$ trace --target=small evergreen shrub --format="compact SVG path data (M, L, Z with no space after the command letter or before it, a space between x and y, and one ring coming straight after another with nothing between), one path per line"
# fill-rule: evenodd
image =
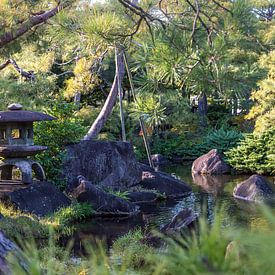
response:
M232 149L225 153L226 154L228 163L236 169L243 172L265 174L275 174L275 127L273 127L260 134L255 133L246 135L245 139L241 141L237 147Z

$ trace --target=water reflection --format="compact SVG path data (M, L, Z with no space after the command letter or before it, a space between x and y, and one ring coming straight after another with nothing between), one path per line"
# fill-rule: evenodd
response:
M236 185L249 177L249 175L240 175L236 176L228 175L217 176L195 175L191 175L191 165L183 166L184 165L168 166L163 171L173 174L187 183L192 186L193 192L190 196L177 200L170 200L156 204L145 204L141 205L141 214L135 217L123 219L95 219L87 223L78 225L76 233L74 237L76 241L76 247L81 248L83 240L88 240L92 242L96 239L105 240L109 246L115 239L136 228L142 228L145 230L159 229L165 224L171 220L174 215L186 208L192 208L194 212L202 216L204 215L211 224L213 222L216 211L221 212L222 218L222 226L231 228L240 227L248 228L255 224L255 221L260 220L263 225L266 220L263 214L259 210L259 204L251 203L239 200L233 198L232 194L233 190ZM275 212L275 205L271 205L272 208Z
M228 182L230 181L230 176L232 179L232 176L226 175L206 175L192 174L193 183L201 187L203 190L216 196L222 194L224 189L224 185Z

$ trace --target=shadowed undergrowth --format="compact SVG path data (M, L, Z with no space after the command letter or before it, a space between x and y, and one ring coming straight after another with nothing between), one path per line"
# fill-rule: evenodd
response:
M107 252L102 243L97 247L90 247L89 243L85 244L88 256L80 258L73 257L70 247L64 249L57 246L54 240L54 233L49 234L50 238L48 244L42 248L38 249L34 242L23 243L23 257L28 270L23 269L16 256L10 254L9 259L10 267L14 274L129 274L234 274L271 274L275 267L273 254L275 247L275 217L267 208L262 209L266 221L253 227L250 230L223 228L221 224L221 215L215 215L215 222L210 225L202 218L199 222L198 230L187 236L177 236L172 239L166 239L166 245L160 249L153 248L143 242L144 237L141 230L130 232L114 242L111 252Z

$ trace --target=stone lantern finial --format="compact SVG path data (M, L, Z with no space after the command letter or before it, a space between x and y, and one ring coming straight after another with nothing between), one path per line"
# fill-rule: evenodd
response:
M8 108L8 109L12 111L21 110L23 109L23 106L21 104L17 103L13 103L9 105Z

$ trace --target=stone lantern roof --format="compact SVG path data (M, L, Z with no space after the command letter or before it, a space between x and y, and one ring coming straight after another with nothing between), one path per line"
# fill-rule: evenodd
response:
M8 111L0 111L0 123L15 122L25 122L44 121L49 121L57 119L49 115L39 112L29 111L23 110L23 109L22 105L15 103L12 104L8 106Z

